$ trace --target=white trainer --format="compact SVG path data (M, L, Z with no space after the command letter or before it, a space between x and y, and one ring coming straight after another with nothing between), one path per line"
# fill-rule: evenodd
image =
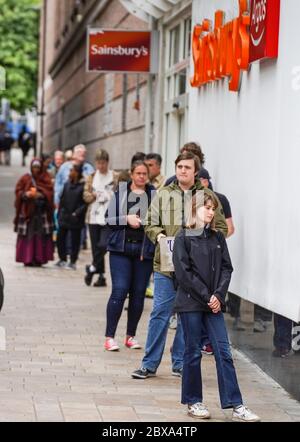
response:
M207 408L203 403L197 402L199 403L191 404L193 405L188 405L188 415L189 415L196 418L204 419L208 419L211 417L210 414L210 413Z
M258 416L250 410L250 409L243 405L238 406L240 407L235 407L233 410L232 419L235 421L254 422L258 422L261 420L259 416Z

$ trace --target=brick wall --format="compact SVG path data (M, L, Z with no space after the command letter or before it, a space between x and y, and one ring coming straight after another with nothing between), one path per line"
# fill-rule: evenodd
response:
M44 120L44 150L49 152L58 147L65 149L72 147L76 144L83 143L87 145L89 158L92 160L96 148L101 146L109 151L113 168L127 168L132 154L139 150L144 150L144 130L146 87L147 76L127 75L127 103L125 115L123 108L123 75L105 74L88 74L85 70L86 60L85 62L86 43L84 37L76 49L57 74L45 92L45 106L46 116ZM147 24L129 15L118 0L111 0L106 8L93 24L110 28L147 29ZM55 14L59 14L59 26L55 31L47 32L47 48L51 47L51 58L48 57L47 67L49 68L59 50L54 46L67 20L73 5L71 0L68 8L60 6L58 0L51 0L48 13L54 21ZM140 110L133 108L137 95L137 86L139 82Z

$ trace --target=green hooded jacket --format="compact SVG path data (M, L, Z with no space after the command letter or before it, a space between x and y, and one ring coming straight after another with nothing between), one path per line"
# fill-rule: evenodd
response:
M160 271L160 247L158 242L157 244L157 236L161 233L167 236L175 236L185 224L184 217L184 202L186 194L179 186L177 180L168 186L162 188L155 196L148 211L147 218L147 224L145 227L145 231L149 239L155 244L156 244L154 262L154 271L164 274L166 276L171 277L170 273ZM206 194L213 194L219 203L215 213L215 223L216 229L222 232L226 238L228 230L221 203L215 194L210 189L204 188L199 180L196 180L194 185L188 192L188 196L185 201L190 201L189 199L196 191L201 190Z

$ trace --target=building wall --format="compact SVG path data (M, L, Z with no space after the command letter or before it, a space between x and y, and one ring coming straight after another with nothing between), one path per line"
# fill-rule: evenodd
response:
M137 151L144 150L144 127L146 96L146 86L147 76L128 75L126 88L127 94L125 112L123 108L124 92L123 75L86 73L86 32L72 54L64 64L62 69L46 81L45 96L44 143L44 151L51 151L58 147L65 149L70 148L79 143L84 143L88 148L89 160L93 159L95 149L100 146L109 150L112 160L112 167L121 168L127 167L131 156ZM57 0L48 0L48 18L47 23L57 23L52 29L48 28L46 32L47 38L47 56L46 65L48 74L55 68L55 60L64 48L64 44L72 37L72 33L78 22L72 23L69 18L74 6L72 1L64 2ZM91 23L96 26L110 28L141 29L148 29L148 25L133 16L129 15L118 0L108 1L104 10ZM92 12L102 3L89 0L80 12L83 25L86 15ZM133 109L137 94L137 83L140 89L140 110ZM64 37L62 34L66 28L68 22L68 31Z
M239 93L228 92L228 79L198 89L192 88L190 92L190 110L189 137L200 141L207 158L207 167L213 179L214 189L227 195L231 203L237 232L229 241L234 268L231 290L244 298L296 320L300 319L299 251L300 247L298 228L300 221L300 208L298 201L300 178L298 167L300 159L300 125L299 67L295 66L299 57L298 42L300 38L300 8L297 0L281 3L281 13L279 55L278 59L253 64L249 72L243 74L241 89ZM238 2L233 0L194 0L193 5L193 21L199 23L205 18L213 19L216 9L226 10L228 20L237 15Z

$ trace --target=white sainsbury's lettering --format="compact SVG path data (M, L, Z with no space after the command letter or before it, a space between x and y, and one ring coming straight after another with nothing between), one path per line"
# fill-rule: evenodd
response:
M99 46L95 44L91 46L92 55L105 55L126 56L133 56L136 58L138 58L142 56L148 56L148 49L144 46L139 47L141 48L127 47L122 47L121 45L114 47L110 47L106 45L102 46Z

